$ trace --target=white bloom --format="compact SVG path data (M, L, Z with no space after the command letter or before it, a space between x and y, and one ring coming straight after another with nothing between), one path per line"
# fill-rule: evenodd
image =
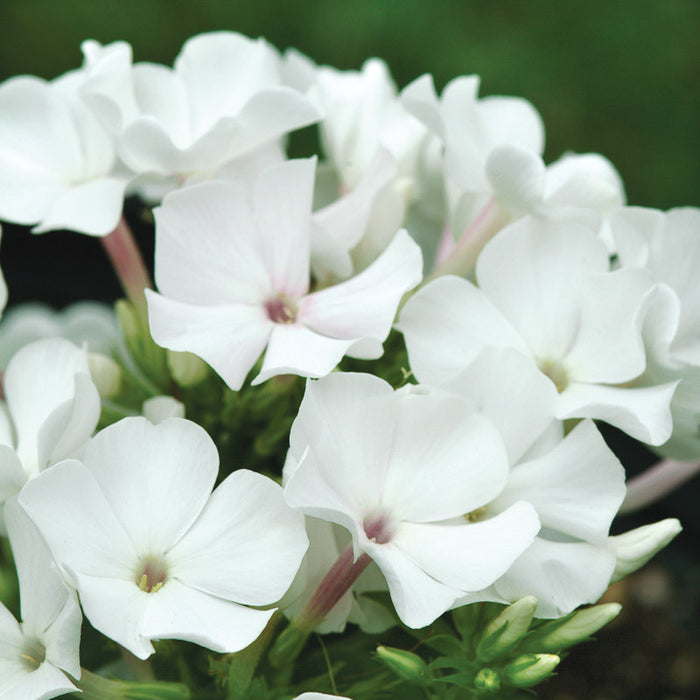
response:
M79 650L80 630L82 618L75 593L68 588L59 574L39 533L18 505L14 502L6 507L5 516L20 586L22 624L18 623L5 607L0 603L0 697L10 700L45 700L77 690L64 672L68 673L76 679L80 678Z
M626 388L622 386L641 376L647 366L641 328L658 288L654 288L645 271L629 269L610 272L606 246L595 234L571 222L544 221L528 217L508 226L486 245L478 260L476 271L479 288L457 277L441 277L422 289L406 303L397 325L405 335L411 366L419 381L441 385L462 371L484 347L510 347L524 354L550 379L559 392L555 414L559 419L588 417L605 420L647 443L662 444L671 433L670 401L676 382L640 388Z
M54 338L34 342L21 349L11 360L3 378L6 406L0 405L0 505L17 493L26 481L33 478L41 471L60 460L77 455L91 436L100 416L100 399L89 372L86 352L63 339Z
M29 76L21 76L5 81L0 88L0 218L22 224L34 225L34 233L64 228L92 235L104 236L113 230L121 217L124 193L129 178L115 173L116 154L112 138L76 94L78 79L74 74L68 74L51 83Z
M311 206L315 161L296 160L266 169L257 181L252 201L231 183L215 182L205 183L172 193L156 211L156 258L155 275L160 294L147 291L151 329L155 342L172 350L188 351L207 361L233 390L238 390L262 352L268 348L256 384L283 372L316 377L329 373L345 354L366 359L379 357L402 295L421 280L421 251L405 232L400 231L382 256L360 274L340 284L310 293L310 248Z
M413 82L402 91L402 100L407 109L422 121L444 144L445 183L450 215L449 225L457 240L493 196L494 188L486 169L489 158L496 148L512 149L538 156L542 153L544 142L544 128L540 116L530 103L521 98L493 96L478 99L479 76L465 76L454 79L447 84L440 99L436 93L432 76L424 75Z
M152 638L173 638L189 640L220 652L236 652L256 640L274 611L245 608L274 604L290 585L308 544L300 517L284 504L281 488L267 478L246 470L235 471L211 494L218 470L217 449L205 431L194 423L175 417L154 426L144 418L127 418L103 430L88 444L83 463L73 460L62 461L25 486L19 500L43 534L57 562L68 573L80 595L83 610L93 626L143 659L153 653Z
M143 62L130 67L131 53L122 46L101 47L94 42L86 42L84 48L87 62L92 68L92 81L84 86L82 93L102 119L118 134L118 151L125 164L136 172L179 176L184 179L197 174L211 174L222 165L275 141L288 132L316 121L319 115L306 99L295 90L282 86L279 74L279 57L274 49L262 39L253 40L232 32L213 32L196 36L186 41L172 68Z
M508 468L504 447L494 427L484 418L472 412L461 398L422 394L419 388L394 392L388 384L372 375L339 373L307 384L307 391L291 431L288 468L291 472L285 490L286 501L306 514L338 524L350 531L355 559L368 554L383 573L399 618L410 627L422 627L441 615L462 592L482 589L503 574L534 538L540 526L532 505L519 503L486 522L453 524L441 521L475 511L493 500L505 486Z

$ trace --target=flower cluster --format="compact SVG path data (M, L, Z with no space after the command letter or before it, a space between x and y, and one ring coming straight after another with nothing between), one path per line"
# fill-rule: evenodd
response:
M0 85L0 218L44 232L63 228L101 238L129 299L118 303L119 333L112 312L84 305L55 317L46 308L11 309L0 326L0 515L18 570L22 623L0 606L0 698L40 700L81 689L85 698L182 697L226 686L226 697L323 699L339 694L331 668L329 685L293 676L292 667L311 633L342 633L349 622L369 634L427 627L451 613L459 634L460 676L444 676L447 658L430 665L411 653L378 647L390 675L340 687L350 698L369 698L388 683L419 683L436 699L450 683L474 692L532 686L552 673L562 651L618 614L576 610L598 601L611 583L641 566L681 530L674 518L613 536L610 526L621 507L638 507L700 468L700 211L689 208L663 212L626 206L622 182L611 163L599 154L567 154L552 164L543 163L544 127L535 107L518 97L479 97L477 76L457 77L438 95L429 74L398 91L383 61L371 59L358 71L340 71L231 32L217 32L188 39L172 66L133 62L129 44L83 42L84 65L49 82L22 75ZM668 457L649 475L627 484L624 469L595 424L608 423ZM108 659L117 680L79 667L81 609L89 635L100 633L131 662L131 677ZM155 207L155 286L122 216L125 196ZM172 638L210 649L208 676L182 656L159 681L132 657L145 661ZM321 153L288 159L292 131L317 124ZM485 610L478 627L468 610ZM0 275L0 309L8 298Z

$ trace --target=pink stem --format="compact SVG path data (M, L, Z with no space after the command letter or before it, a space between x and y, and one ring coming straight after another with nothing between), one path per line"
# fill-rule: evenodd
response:
M427 279L426 282L446 274L455 274L466 277L473 269L479 254L488 241L499 231L506 222L506 218L492 197L462 235L449 255L443 260L437 262Z
M108 256L120 280L122 287L128 298L140 312L145 312L146 308L144 289L153 289L153 284L138 247L126 220L122 218L116 228L109 234L101 239Z
M691 462L679 461L671 459L663 459L641 474L628 481L627 486L627 494L619 513L629 513L640 509L658 500L688 480L700 471L700 460Z
M354 561L352 544L348 544L319 585L315 592L295 622L296 626L306 629L311 630L323 621L328 614L357 579L371 561L370 557L363 553Z

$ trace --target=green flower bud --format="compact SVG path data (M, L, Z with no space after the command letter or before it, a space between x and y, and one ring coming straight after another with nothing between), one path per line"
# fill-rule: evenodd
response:
M559 652L569 647L584 641L616 617L622 608L618 603L609 603L577 611L563 618L546 623L537 629L523 641L518 650L524 652Z
M122 370L118 363L106 355L98 353L88 353L88 365L91 377L98 391L99 395L103 398L110 398L117 395L121 389L122 377Z
M476 675L474 681L474 687L479 694L494 694L500 692L501 683L499 674L491 668L482 668Z
M551 654L528 654L517 657L514 661L507 665L503 671L503 676L510 685L521 688L526 688L536 685L551 675L561 660L559 656Z
M80 696L83 700L191 700L191 693L188 687L179 683L153 681L147 682L131 682L109 679L83 669L79 680L74 680L75 684L82 692Z
M610 537L609 542L614 548L617 562L610 582L615 582L635 571L645 564L659 551L663 548L681 532L682 528L679 521L673 517L664 520L637 528L617 536Z
M376 650L377 657L391 670L397 675L403 679L412 683L421 685L426 683L429 679L429 672L426 664L420 657L413 653L405 650L382 646L378 646Z
M167 351L167 364L173 378L181 387L188 387L196 385L205 379L209 370L208 365L201 359L195 355L189 352Z
M476 649L477 658L483 661L489 661L505 653L515 646L526 634L532 620L537 604L537 599L533 596L526 596L505 608L501 613L488 624L483 633Z
M137 313L134 307L126 300L120 299L115 304L115 312L124 337L128 345L137 338L140 333L141 324Z

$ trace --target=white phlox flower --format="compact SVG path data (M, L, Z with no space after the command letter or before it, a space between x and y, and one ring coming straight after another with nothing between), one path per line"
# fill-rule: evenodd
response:
M320 116L306 98L297 91L282 85L279 70L279 57L275 49L262 39L252 40L233 32L212 32L193 37L186 41L172 68L150 63L130 65L131 57L123 47L102 47L94 41L83 44L87 62L92 66L92 77L81 93L105 123L109 124L118 138L118 152L125 164L135 172L166 176L175 175L182 179L214 173L222 165L277 140L288 132L315 122Z
M444 384L466 367L486 347L512 348L527 356L558 390L555 414L558 419L587 417L605 420L644 442L657 445L667 440L672 430L669 406L676 381L638 388L628 386L644 373L646 361L642 332L646 314L650 314L659 291L645 271L630 269L611 271L606 246L597 235L575 223L526 217L506 227L487 244L476 263L477 287L464 279L448 276L434 280L410 299L402 311L397 326L404 334L412 370L421 383Z
M448 519L475 511L495 499L505 486L508 469L504 446L494 426L485 418L469 410L463 398L422 393L420 387L394 391L386 382L371 375L335 373L315 382L311 380L291 431L287 468L289 475L285 490L286 502L310 516L328 520L350 531L355 563L366 557L375 562L385 578L398 616L407 626L422 627L433 621L466 592L482 589L504 574L516 558L533 542L540 524L532 505L518 502L488 522L443 523Z
M130 176L118 170L113 138L78 96L79 76L75 71L50 82L31 76L21 76L9 79L0 85L0 218L20 224L33 225L36 233L59 229L65 229L103 237L115 228L122 214L124 192Z
M697 459L700 455L700 311L700 279L697 272L700 261L700 209L689 207L674 209L667 212L638 207L623 207L609 216L609 231L618 254L618 264L623 268L642 268L660 288L644 324L643 333L649 361L641 383L645 385L681 380L672 400L673 433L669 440L658 449L662 454L685 460Z
M39 302L28 302L11 307L3 317L0 326L0 369L5 369L13 355L21 348L36 340L54 337L62 337L81 347L85 344L90 352L110 354L119 347L120 342L116 319L113 309L104 304L92 301L82 301L70 305L59 311Z
M82 462L66 459L25 486L18 500L42 532L57 563L66 571L80 596L83 611L92 625L142 659L153 653L152 639L171 638L188 640L220 652L236 652L254 641L275 612L245 606L270 606L282 597L295 575L308 544L301 517L284 504L281 488L268 478L244 469L233 472L212 492L218 469L218 455L213 441L201 427L185 419L171 418L153 426L146 418L126 418L98 433L88 445Z
M86 351L61 338L52 338L34 342L24 347L14 355L3 376L4 404L0 401L0 504L18 493L25 482L37 476L39 472L63 459L78 455L93 433L100 415L100 398L90 375Z
M442 390L459 394L498 428L506 446L510 468L506 485L495 499L469 515L471 521L482 522L519 501L529 502L537 512L542 528L533 542L505 573L486 590L468 595L458 601L459 605L480 600L512 602L526 595L534 595L538 601L536 616L541 617L560 617L581 605L596 602L610 583L617 562L608 531L625 495L625 471L590 420L583 421L564 438L561 423L552 419L556 403L556 391L551 382L516 350L490 348L483 351L467 369L448 383Z
M252 199L229 182L202 183L170 194L156 211L156 251L155 274L159 294L147 290L151 331L156 343L172 350L191 352L208 362L232 389L238 390L265 348L263 367L253 383L259 383L274 375L290 373L315 377L329 373L345 355L361 358L379 358L402 295L421 280L421 252L405 231L399 231L383 254L360 274L334 286L310 292L311 205L315 160L292 160L265 170L257 181Z
M0 697L4 700L46 700L77 690L66 673L76 679L80 679L79 646L82 617L75 593L65 584L36 528L19 506L14 501L5 509L5 517L19 581L22 622L18 624L10 612L0 603Z
M478 94L480 80L478 76L463 76L450 81L444 88L442 96L438 99L432 76L426 74L415 80L402 91L401 98L407 109L424 123L444 144L444 175L449 214L448 224L457 240L494 195L494 186L487 173L487 162L496 148L506 153L513 149L513 153L526 153L536 157L541 155L544 147L544 127L540 116L532 104L522 98L491 96L479 99Z

